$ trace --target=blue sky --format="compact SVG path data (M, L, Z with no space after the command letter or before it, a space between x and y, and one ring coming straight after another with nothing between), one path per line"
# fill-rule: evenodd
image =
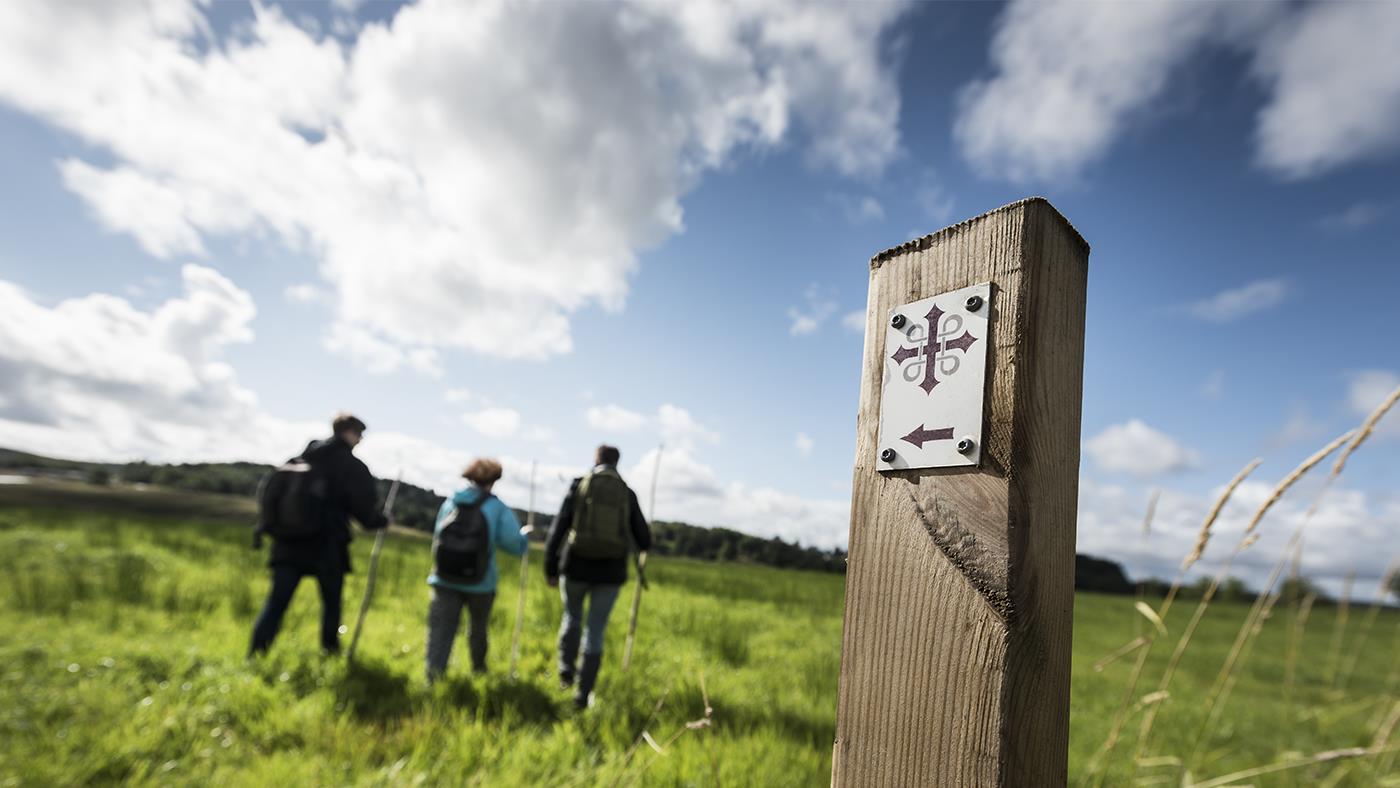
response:
M65 18L40 3L11 3L0 14L0 325L0 444L92 458L277 459L317 432L331 410L352 407L372 425L364 453L376 471L447 489L464 459L480 453L507 459L506 495L524 498L530 460L539 461L543 509L602 439L620 443L628 476L645 487L657 444L664 440L658 515L828 545L845 543L861 342L852 315L864 311L868 258L877 251L1033 193L1047 195L1090 241L1079 549L1123 559L1135 573L1170 574L1216 489L1255 455L1266 461L1221 525L1226 542L1277 479L1328 439L1355 425L1400 379L1394 312L1400 164L1400 66L1374 67L1400 28L1391 4L955 3L802 6L785 2L681 7L624 4L266 3L123 0ZM1400 417L1388 418L1308 524L1308 570L1334 587L1348 570L1373 585L1400 547ZM1286 501L1240 571L1261 577L1317 491L1305 486ZM1163 490L1157 532L1144 542L1137 524L1151 490Z

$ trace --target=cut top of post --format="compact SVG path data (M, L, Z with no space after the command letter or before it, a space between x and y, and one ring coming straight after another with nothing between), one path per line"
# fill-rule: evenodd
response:
M880 267L887 260L907 253L925 250L939 240L955 234L988 217L1017 209L1032 203L1039 203L1045 206L1064 226L1081 247L1086 260L1091 247L1070 221L1043 196L1031 196L1014 202L948 226L934 232L881 251L870 258L870 265L872 269Z

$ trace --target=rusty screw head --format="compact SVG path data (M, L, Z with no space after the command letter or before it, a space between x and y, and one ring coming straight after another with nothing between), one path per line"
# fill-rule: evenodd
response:
M880 455L881 460L887 463L892 463L897 456L895 450L891 448L885 448Z
M983 304L983 300L981 296L973 295L966 298L965 305L968 311L975 312L981 308Z
M906 320L905 316L901 314L895 314L891 319L890 323L893 328L898 329L902 328L905 324Z
M975 444L971 438L964 437L959 440L956 446L958 452L965 455L971 453Z

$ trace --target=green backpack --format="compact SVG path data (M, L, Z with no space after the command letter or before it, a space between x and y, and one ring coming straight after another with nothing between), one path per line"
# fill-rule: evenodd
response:
M581 479L577 492L577 500L570 539L570 555L591 559L613 559L626 557L630 548L629 530L630 524L630 490L615 469L607 468L593 471Z

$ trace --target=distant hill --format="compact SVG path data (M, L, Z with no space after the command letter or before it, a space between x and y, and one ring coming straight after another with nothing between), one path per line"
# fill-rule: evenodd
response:
M60 459L0 448L0 472L114 486L150 485L183 491L234 496L246 502L255 495L259 482L272 466L249 462L160 464L143 463L98 463ZM715 561L734 561L781 567L845 573L846 551L838 548L828 550L787 542L778 537L764 538L721 527L701 527L682 522L660 521L652 523L655 553ZM395 519L400 526L422 531L431 531L443 497L432 491L406 482L401 484L396 502ZM1134 589L1119 564L1108 560L1082 555L1076 556L1075 589L1130 594ZM535 513L539 526L531 539L543 542L553 513ZM390 481L379 480L380 497L386 496ZM516 509L517 516L524 522L528 512Z

